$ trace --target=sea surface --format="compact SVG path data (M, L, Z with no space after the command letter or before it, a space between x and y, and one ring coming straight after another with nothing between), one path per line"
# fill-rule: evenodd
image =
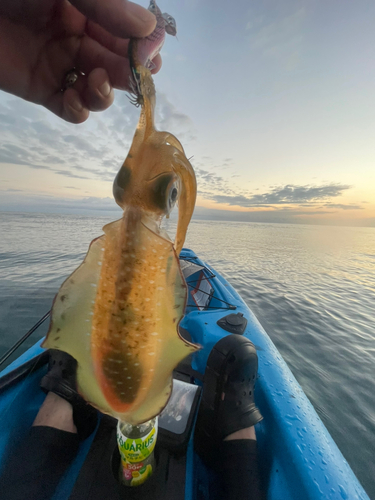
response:
M357 228L275 224L193 221L190 225L186 244L224 276L242 296L274 342L371 498L375 500L375 228ZM111 219L97 217L10 213L0 213L0 355L28 330L51 306L52 299L63 280L80 264L92 239L102 233L101 227ZM28 348L45 332L45 328L28 340L23 347Z

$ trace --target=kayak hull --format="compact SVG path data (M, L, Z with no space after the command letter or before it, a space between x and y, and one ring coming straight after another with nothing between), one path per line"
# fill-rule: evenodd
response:
M230 313L241 313L248 320L243 334L255 344L259 359L258 378L255 391L256 403L264 418L256 427L260 465L267 489L267 498L271 500L332 499L369 500L367 495L280 354L252 312L229 283L213 269L198 258L194 252L184 249L180 257L204 268L205 278L214 290L214 294L206 308L197 307L194 296L202 271L193 274L187 280L189 287L189 298L185 317L180 326L189 332L192 342L200 344L203 348L192 356L192 368L203 375L209 353L216 342L228 333L216 323ZM39 388L39 380L46 370L44 366L23 380L0 392L0 412L2 424L0 434L0 464L4 463L5 457L25 436L45 396ZM198 490L208 499L209 473L194 452L192 436L187 449L186 461L185 500L196 499ZM82 443L78 455L55 494L54 499L68 499L94 438L94 434ZM39 342L2 371L0 376L7 374L43 351Z

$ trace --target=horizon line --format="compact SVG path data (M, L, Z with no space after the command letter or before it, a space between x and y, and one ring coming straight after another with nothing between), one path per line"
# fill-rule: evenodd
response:
M228 222L252 224L272 224L317 226L344 227L371 228L375 229L375 219L369 218L367 224L361 223L352 223L344 222L320 221L294 220L290 221L284 220L242 220L233 218L228 218L220 217L220 213L214 218L210 218L209 215L200 214L195 216L193 215L191 221ZM94 214L94 210L85 210L70 212L66 209L61 211L54 211L42 210L38 211L32 210L19 210L11 208L0 208L0 214L7 214L11 213L22 214L48 215L55 216L59 215L64 216L81 216L89 218L111 218L111 213L115 214L115 213L120 211L113 210L103 211L99 210ZM254 214L254 212L247 212L225 211L228 214L238 213L243 214ZM177 213L173 213L169 220L172 222L177 222ZM205 210L215 211L219 212L224 210L210 209ZM200 208L206 209L205 207L196 207Z

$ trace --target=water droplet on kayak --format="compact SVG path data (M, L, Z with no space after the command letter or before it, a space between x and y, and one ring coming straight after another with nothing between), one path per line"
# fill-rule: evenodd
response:
M348 499L348 495L346 491L342 485L339 485L339 490L341 495L344 500Z

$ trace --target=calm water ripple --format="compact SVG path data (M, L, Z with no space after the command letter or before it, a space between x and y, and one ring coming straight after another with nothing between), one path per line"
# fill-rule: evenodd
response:
M233 285L253 311L280 351L343 453L371 497L375 499L375 306L375 230L371 228L350 228L273 224L194 221L190 226L186 244L224 276ZM0 353L10 346L50 308L53 297L63 280L80 264L92 239L101 234L101 228L110 219L57 215L1 213L0 219ZM168 223L171 235L175 227L174 223ZM36 342L34 337L26 347Z

